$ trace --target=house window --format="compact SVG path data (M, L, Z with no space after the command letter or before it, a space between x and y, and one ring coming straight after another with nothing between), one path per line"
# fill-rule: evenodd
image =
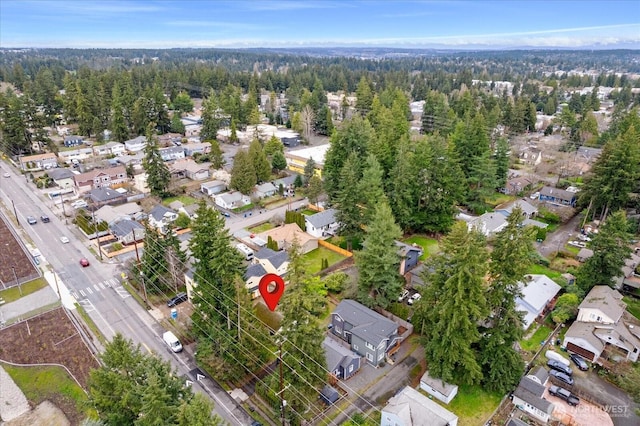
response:
M348 369L349 374L350 373L352 372L354 368L353 364L351 364Z
M342 328L337 326L336 328L335 326L335 329L336 333L341 334L342 334Z
M367 353L366 356L367 360L371 362L373 362L373 355L371 353Z
M358 349L359 351L359 349L358 345L354 344L352 345L353 347L353 349L357 351Z
M369 342L365 342L365 346L369 349L371 350L375 350L375 347L371 344Z

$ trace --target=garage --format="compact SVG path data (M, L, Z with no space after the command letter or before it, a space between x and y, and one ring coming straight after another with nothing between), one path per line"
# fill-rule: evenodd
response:
M579 355L587 360L591 362L595 362L596 355L592 352L578 346L570 342L568 342L566 347L567 351L578 354Z

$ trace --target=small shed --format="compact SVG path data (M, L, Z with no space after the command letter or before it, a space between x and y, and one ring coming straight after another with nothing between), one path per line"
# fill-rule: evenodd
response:
M320 394L320 396L322 400L325 404L330 405L336 402L339 398L339 393L334 387L327 385L325 385Z
M458 390L458 386L444 382L443 380L430 376L428 371L426 371L420 380L420 388L437 399L447 404L449 404L457 394Z

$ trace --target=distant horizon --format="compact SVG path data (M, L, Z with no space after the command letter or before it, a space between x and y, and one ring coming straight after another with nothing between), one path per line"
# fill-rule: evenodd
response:
M333 0L247 0L225 1L124 0L82 1L60 0L1 0L0 5L0 48L60 48L133 49L218 48L222 49L367 48L465 50L551 50L560 49L583 50L640 49L640 0L630 0L577 2L564 0L552 1L453 1L419 0L386 1L366 0L337 1Z

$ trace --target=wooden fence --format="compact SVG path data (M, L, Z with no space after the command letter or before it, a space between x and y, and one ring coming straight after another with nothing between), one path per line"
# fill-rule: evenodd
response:
M344 256L349 258L353 256L353 253L339 247L333 244L323 240L318 240L318 245L340 254Z

